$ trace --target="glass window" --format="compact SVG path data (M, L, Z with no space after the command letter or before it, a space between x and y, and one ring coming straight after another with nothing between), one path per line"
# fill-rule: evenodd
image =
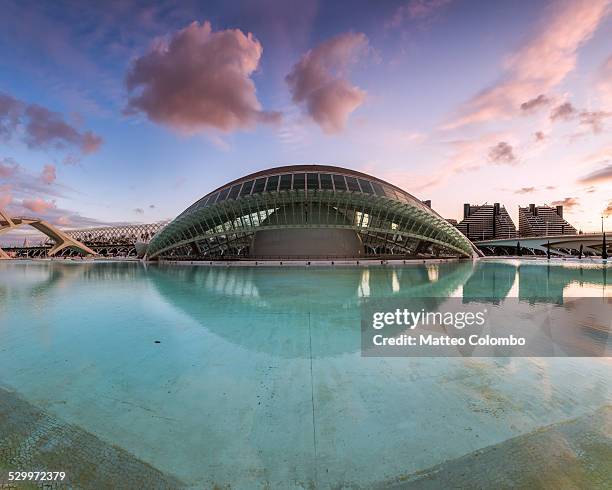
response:
M189 211L193 209L200 209L206 206L207 201L209 200L210 196L206 196L201 199L194 205L190 207L187 211Z
M253 189L252 193L254 194L263 192L263 191L265 187L266 178L262 178L256 179Z
M324 189L328 189L333 190L332 180L332 176L329 174L320 174L320 178L321 188Z
M311 173L307 173L307 181L308 189L311 190L315 190L319 188L318 178L318 174Z
M278 175L274 176L272 176L268 178L266 189L266 192L273 192L277 191L279 179Z
M220 202L225 200L228 196L230 188L226 188L219 193L219 197L216 202Z
M387 186L384 187L385 193L388 197L390 197L399 200L399 199L394 190L391 188Z
M398 200L405 202L409 202L409 201L405 195L404 195L400 192L396 190L395 189L395 194Z
M365 193L369 193L369 194L373 193L371 186L369 181L362 179L358 179L362 190Z
M348 190L355 192L360 192L360 190L358 182L356 178L352 177L346 176L346 179Z
M253 180L245 182L242 188L240 195L240 197L244 196L249 195L252 189L254 182Z
M241 185L243 184L235 184L231 189L229 193L229 199L236 199L240 191Z
M220 193L217 193L210 197L209 204L214 204L217 200L219 196Z
M372 185L376 194L379 196L385 196L384 190L382 186L382 185L376 182L371 182Z
M292 174L285 174L280 177L280 181L279 190L287 190L291 189L292 178Z
M336 191L341 190L341 191L345 191L346 190L346 186L344 178L344 176L338 175L333 175L333 180Z
M293 179L293 189L298 190L304 190L305 188L305 174L294 174Z

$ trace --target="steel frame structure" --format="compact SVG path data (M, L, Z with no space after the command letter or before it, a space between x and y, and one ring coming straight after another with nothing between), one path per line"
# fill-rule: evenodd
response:
M437 250L465 257L472 257L477 254L471 242L452 225L419 200L398 188L379 179L338 167L316 166L279 167L250 175L229 183L208 194L188 208L156 235L149 244L147 254L148 259L184 256L210 258L221 258L226 255L243 255L248 248L254 233L260 230L282 230L294 228L342 228L356 230L370 255L395 253L413 255L433 247ZM331 188L323 188L323 175L333 177ZM347 178L342 189L335 184L335 177ZM296 174L305 176L298 182L306 181L302 189L296 186ZM285 175L291 175L288 188L280 188ZM349 191L349 178L360 183ZM258 180L265 180L264 185L257 186ZM275 182L270 190L269 181ZM244 193L245 186L249 186L249 191Z
M92 246L101 246L134 244L138 241L147 242L170 221L163 221L161 222L146 224L136 224L79 229L64 231L67 235L75 239Z

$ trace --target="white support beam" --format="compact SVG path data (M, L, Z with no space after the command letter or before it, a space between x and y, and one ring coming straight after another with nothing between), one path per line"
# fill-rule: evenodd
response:
M16 228L23 225L28 225L38 230L53 240L55 244L48 253L49 256L53 256L65 248L74 248L86 254L93 255L97 254L84 244L73 238L52 225L39 218L21 217L16 217L10 218L6 212L0 209L0 234ZM10 258L5 252L0 249L0 258L5 259Z

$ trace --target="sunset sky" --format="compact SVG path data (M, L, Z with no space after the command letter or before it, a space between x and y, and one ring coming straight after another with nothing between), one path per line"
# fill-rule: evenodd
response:
M431 199L433 208L446 218L461 218L463 203L501 202L517 224L518 205L565 204L565 218L584 232L599 230L601 214L610 214L605 228L612 229L612 4L609 0L537 1L410 0L406 1L300 1L60 2L3 0L0 18L0 206L13 215L39 215L67 229L120 222L151 222L173 217L210 190L247 173L274 166L312 163L342 166L373 174L400 186L421 199Z

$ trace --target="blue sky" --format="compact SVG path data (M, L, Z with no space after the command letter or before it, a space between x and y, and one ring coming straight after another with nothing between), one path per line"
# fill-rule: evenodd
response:
M518 2L514 1L411 0L390 2L311 2L307 1L187 2L4 2L0 26L0 204L14 214L39 215L66 228L118 222L150 222L172 217L213 188L242 175L271 166L304 163L336 164L377 175L424 199L432 199L434 208L447 218L460 218L463 203L502 202L515 218L517 205L565 203L567 219L584 231L597 230L602 213L612 214L612 24L609 0Z

